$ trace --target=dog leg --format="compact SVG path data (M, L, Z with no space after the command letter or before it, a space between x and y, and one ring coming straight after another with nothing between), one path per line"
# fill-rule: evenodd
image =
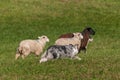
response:
M81 60L81 58L77 56L75 56L72 58L79 60Z
M40 62L39 60L40 63L48 61L47 60L47 58L41 58Z

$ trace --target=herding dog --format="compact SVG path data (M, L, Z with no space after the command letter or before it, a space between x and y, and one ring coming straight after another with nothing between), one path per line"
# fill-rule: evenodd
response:
M70 44L71 45L53 45L49 47L41 57L40 62L40 63L45 62L52 59L64 58L68 58L81 60L81 58L80 58L77 56L76 56L78 52L78 47L77 49L78 45L74 45Z

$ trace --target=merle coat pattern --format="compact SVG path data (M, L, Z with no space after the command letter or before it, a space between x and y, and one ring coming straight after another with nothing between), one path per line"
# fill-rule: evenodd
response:
M40 62L41 63L42 62L46 62L48 60L62 58L69 58L73 59L73 58L81 60L78 56L76 56L78 52L77 45L73 45L71 44L69 45L55 45L51 46L46 50L48 51L44 51L46 52L42 55Z

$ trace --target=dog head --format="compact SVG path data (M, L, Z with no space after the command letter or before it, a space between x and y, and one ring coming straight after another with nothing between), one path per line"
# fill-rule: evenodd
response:
M75 45L69 44L69 47L72 47L74 53L77 54L78 52L78 46L80 45L76 44Z

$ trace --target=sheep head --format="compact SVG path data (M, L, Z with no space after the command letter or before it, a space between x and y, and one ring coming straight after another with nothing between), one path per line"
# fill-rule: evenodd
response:
M47 42L49 42L49 38L47 36L43 35L44 36L38 37L39 40L43 40Z
M78 32L79 33L73 33L74 37L79 37L77 38L83 39L83 35L82 34Z

